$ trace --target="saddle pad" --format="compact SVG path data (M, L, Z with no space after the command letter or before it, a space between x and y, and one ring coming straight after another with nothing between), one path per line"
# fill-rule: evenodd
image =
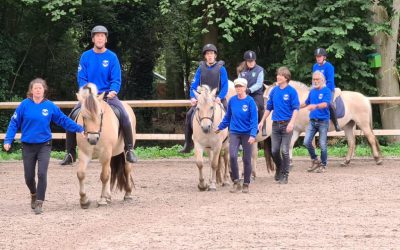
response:
M338 96L335 101L336 110L336 114L337 118L343 118L345 114L345 108L344 103L341 96Z

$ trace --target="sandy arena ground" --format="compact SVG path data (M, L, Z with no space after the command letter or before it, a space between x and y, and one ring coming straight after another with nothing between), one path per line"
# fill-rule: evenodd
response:
M247 249L251 248L258 249L400 249L400 166L398 159L385 159L383 166L376 166L372 159L355 159L347 169L339 167L340 159L333 159L327 172L322 174L306 172L310 160L303 158L295 158L295 167L289 177L289 185L276 185L272 174L268 174L264 162L260 157L258 177L251 185L249 194L231 194L228 187L221 187L215 192L199 192L197 188L198 172L193 159L142 161L135 165L134 178L136 187L133 202L125 203L121 192L114 192L112 205L98 208L94 205L86 210L80 209L76 167L59 167L56 161L52 161L49 170L47 193L43 215L33 215L30 206L30 197L23 178L22 162L0 162L0 249ZM99 162L91 162L88 172L87 190L90 198L95 201L100 195Z

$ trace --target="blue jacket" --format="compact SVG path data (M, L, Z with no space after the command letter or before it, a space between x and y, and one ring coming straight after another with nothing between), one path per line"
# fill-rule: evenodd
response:
M332 94L329 88L325 87L324 87L320 89L314 89L316 88L311 89L307 98L305 102L305 104L309 105L310 104L319 104L324 102L328 104L327 108L320 109L316 109L311 111L309 116L311 119L328 120L330 119L329 104L330 104L332 96Z
M324 74L326 81L326 85L333 93L335 89L335 83L334 76L335 78L334 66L330 63L326 61L325 60L324 64L320 65L318 63L314 64L312 71L313 73L316 71L320 71Z
M294 110L299 110L300 105L298 95L295 89L292 86L288 85L282 90L279 86L275 86L272 90L269 96L269 100L267 102L267 110L272 111L273 109L272 118L273 121L287 121L291 119L293 114Z
M93 49L91 49L84 52L81 57L78 68L78 83L80 88L89 83L93 83L97 86L99 94L105 92L114 91L118 93L120 91L121 83L121 69L119 61L115 53L107 49L104 53L95 53Z
M32 99L28 98L23 100L17 108L12 117L7 130L6 136L4 140L4 144L11 144L18 130L22 132L21 141L27 143L43 143L52 139L50 123L53 122L71 132L80 132L84 131L83 127L77 124L67 116L52 102L46 99L41 102L42 103L36 104Z
M224 117L222 122L219 124L218 129L222 130L229 126L230 133L237 134L247 134L255 138L257 134L258 124L258 114L255 102L252 97L248 96L244 99L239 99L237 95L231 98L228 103L227 112Z

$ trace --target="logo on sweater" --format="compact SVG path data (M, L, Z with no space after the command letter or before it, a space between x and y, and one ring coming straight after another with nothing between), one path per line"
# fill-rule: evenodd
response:
M105 67L108 67L109 63L109 61L107 60L103 60L102 64L104 68Z
M252 72L252 77L255 77L256 76L256 72Z
M44 116L48 116L48 110L46 109L42 109L42 115Z
M323 94L321 92L318 97L318 99L322 100L321 99L323 98Z
M82 66L79 64L78 68L78 72L80 72L82 70Z
M288 94L284 94L283 98L285 101L289 100L289 95Z
M242 108L242 109L245 113L248 109L248 106L247 105L243 105Z
M17 113L15 111L12 117L12 119L17 119Z

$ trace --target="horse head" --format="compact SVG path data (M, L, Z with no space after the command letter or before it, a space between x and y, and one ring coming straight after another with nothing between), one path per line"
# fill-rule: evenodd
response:
M92 84L93 83L89 83L82 87L77 94L77 98L81 105L81 113L83 120L83 125L88 142L92 145L96 145L99 140L102 129L103 117L103 111L101 107L101 102L103 101L104 93L98 96L97 94L98 92L96 85Z
M216 93L217 89L210 90L209 86L205 85L199 87L197 93L195 92L196 97L198 101L196 108L196 114L195 116L197 121L201 127L202 131L206 134L210 133L212 131L212 127L214 122L215 107L215 103Z

